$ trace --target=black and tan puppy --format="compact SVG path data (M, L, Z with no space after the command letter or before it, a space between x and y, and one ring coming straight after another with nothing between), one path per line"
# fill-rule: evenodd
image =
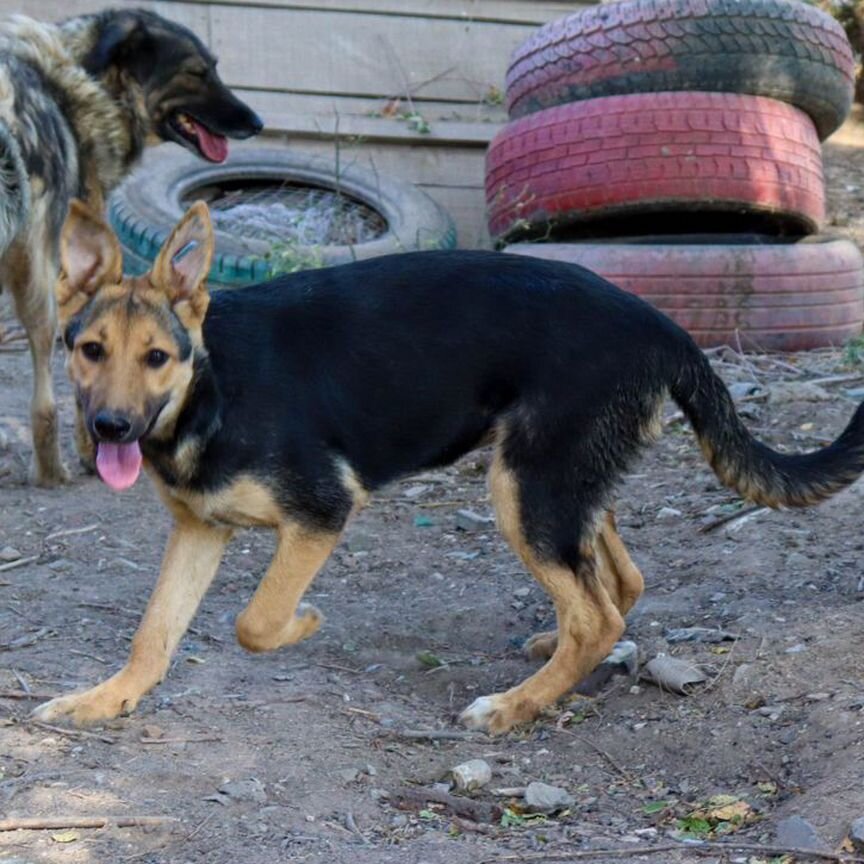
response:
M534 638L552 656L541 670L509 691L479 698L461 716L466 724L498 733L533 717L582 678L607 654L624 629L623 614L640 594L642 583L608 521L599 527L616 481L656 431L663 400L671 395L691 421L706 457L722 481L750 499L774 507L811 505L852 482L864 468L864 408L860 408L835 444L810 455L781 455L753 440L738 418L726 388L687 334L653 308L582 268L495 253L458 251L406 254L284 277L270 283L208 297L205 284L214 241L206 206L193 206L165 245L150 275L123 279L117 238L82 206L74 206L63 236L64 280L59 298L70 372L98 450L99 473L115 489L130 487L146 465L175 520L159 579L124 669L90 691L53 700L36 710L47 721L69 714L76 724L104 720L131 709L166 673L171 656L217 569L225 545L238 526L267 526L278 532L276 557L236 624L238 640L251 651L272 650L308 637L319 628L320 615L300 599L335 546L350 514L381 486L414 471L449 463L485 441L494 444L490 491L502 534L555 602L558 632Z
M68 477L60 458L56 412L51 377L51 354L57 323L53 290L58 268L59 234L72 197L83 197L98 211L106 197L132 169L148 144L174 140L209 161L222 162L227 156L226 138L248 138L261 130L261 120L229 91L216 74L216 61L197 37L186 28L145 10L107 10L51 24L16 15L0 22L0 284L10 292L29 339L34 369L34 390L31 406L34 452L32 477L39 485L54 486Z

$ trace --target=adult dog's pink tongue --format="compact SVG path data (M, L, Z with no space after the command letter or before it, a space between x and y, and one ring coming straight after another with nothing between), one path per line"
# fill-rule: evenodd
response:
M138 441L127 444L118 444L102 442L97 445L96 466L101 479L115 491L120 491L130 488L136 481L140 473L142 462L142 455Z
M218 163L224 162L228 155L228 146L227 139L223 136L213 133L202 124L191 118L194 125L198 138L198 143L203 154L207 159L213 162Z

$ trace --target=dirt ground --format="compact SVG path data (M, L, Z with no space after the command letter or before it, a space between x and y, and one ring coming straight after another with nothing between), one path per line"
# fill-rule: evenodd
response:
M621 532L647 579L647 593L629 617L627 636L638 644L642 662L662 652L693 661L709 681L685 698L624 677L614 678L595 699L567 699L530 728L496 740L477 734L432 741L410 736L416 730L454 731L456 713L478 695L508 687L533 671L519 647L529 634L552 624L551 605L494 532L456 530L457 509L490 513L480 453L447 470L408 479L380 496L356 521L310 593L328 619L315 639L271 655L249 656L233 640L233 622L267 564L274 543L266 533L238 534L167 678L131 716L88 733L42 727L27 719L39 696L91 685L120 667L156 575L169 522L147 480L122 495L79 473L70 488L52 492L27 487L29 358L12 343L0 355L0 548L0 611L0 818L110 816L109 828L0 832L0 859L19 862L182 864L193 862L268 864L274 861L431 864L528 860L600 849L635 850L590 860L638 861L636 850L666 844L681 827L704 839L728 830L741 843L773 844L781 819L802 815L832 849L841 843L852 820L864 815L864 679L862 482L815 511L752 514L703 533L707 524L736 512L736 498L718 485L670 405L666 434L622 487L618 512ZM718 369L729 382L753 382L760 387L740 404L756 434L776 447L813 448L837 434L855 406L846 390L864 385L864 368L847 349L744 360L733 353L714 353ZM864 133L848 125L826 149L832 218L836 228L864 241ZM481 809L468 815L431 802L409 811L395 806L404 787L432 789L450 767L480 757L493 766L493 781L473 797ZM519 798L499 792L534 780L565 788L576 801L567 811L544 818L525 816ZM740 637L722 644L668 643L668 628L721 627ZM779 381L821 380L822 401L768 401ZM742 821L693 817L706 798L731 795ZM71 394L58 358L56 369L67 459L71 463ZM699 861L757 861L769 856L720 850ZM117 818L175 819L147 827L116 827ZM670 862L696 860L686 848L649 859Z

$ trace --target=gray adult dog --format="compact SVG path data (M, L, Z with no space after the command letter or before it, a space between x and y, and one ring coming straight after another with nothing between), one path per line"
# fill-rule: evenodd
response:
M133 168L147 145L173 140L211 162L221 162L227 157L227 138L245 139L260 132L263 122L222 83L216 71L216 60L197 37L186 28L145 10L109 10L52 24L16 15L0 23L0 285L11 292L16 312L27 333L34 365L34 386L31 408L34 455L30 478L40 486L55 486L69 478L60 456L57 415L51 378L51 356L57 321L54 286L58 275L59 234L73 196L85 199L96 211L103 209L105 198ZM90 438L79 434L79 449Z

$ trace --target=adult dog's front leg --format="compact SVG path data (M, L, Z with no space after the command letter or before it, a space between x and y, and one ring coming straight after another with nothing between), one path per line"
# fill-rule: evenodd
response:
M33 714L38 720L51 721L68 715L76 725L91 724L110 719L134 709L142 696L162 680L177 645L185 632L216 572L226 544L231 535L230 529L213 527L189 518L177 522L168 543L158 581L140 625L133 639L130 657L125 666L115 675L93 688L84 692L54 699L38 707Z
M318 532L290 523L279 528L276 552L268 570L247 606L237 618L236 627L238 642L248 650L258 652L274 650L284 645L296 643L314 634L324 619L314 606L300 603L301 598L329 556L339 539L339 532Z

